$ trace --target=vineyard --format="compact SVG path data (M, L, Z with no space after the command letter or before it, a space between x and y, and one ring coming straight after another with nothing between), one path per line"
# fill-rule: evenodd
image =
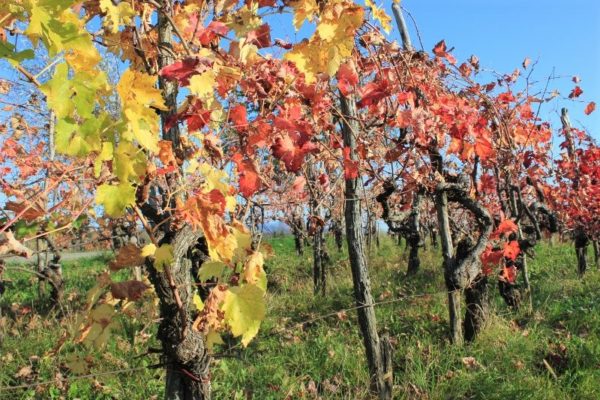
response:
M383 5L371 0L221 0L199 1L147 0L6 0L0 9L0 399L155 399L182 400L229 399L461 399L518 398L595 399L600 397L600 146L585 125L597 106L580 76L539 76L538 61L526 58L510 72L496 72L475 55L460 61L445 39L426 49L410 9L398 0ZM289 27L296 35L280 35Z

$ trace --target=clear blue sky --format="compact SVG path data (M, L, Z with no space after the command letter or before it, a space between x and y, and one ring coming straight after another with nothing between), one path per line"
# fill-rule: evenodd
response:
M596 139L600 141L600 0L402 0L402 6L415 18L425 51L430 52L437 42L444 39L460 63L474 54L478 56L482 67L489 68L501 73L511 73L528 57L534 62L539 59L532 78L539 81L539 90L543 89L547 78L555 68L555 75L564 77L549 83L549 90L556 89L566 98L575 85L570 79L575 75L581 78L579 86L584 90L579 102L559 101L543 105L540 116L552 122L555 127L561 126L558 114L563 106L569 108L573 125L580 128L585 127ZM269 17L273 37L296 41L311 34L312 29L306 24L297 34L291 24L291 15ZM420 48L419 40L410 16L405 15L414 46ZM599 108L588 117L582 111L589 101L595 101ZM384 6L390 16L392 0L373 0L376 5ZM394 22L389 37L400 41Z

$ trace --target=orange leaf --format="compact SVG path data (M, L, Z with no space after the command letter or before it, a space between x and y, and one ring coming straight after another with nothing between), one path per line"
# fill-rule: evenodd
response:
M247 198L251 196L261 188L261 181L255 165L250 159L244 159L240 153L235 153L232 159L236 164L240 178L239 179L240 192Z
M351 61L341 65L337 73L338 87L343 96L347 96L354 92L354 87L359 83L359 78L355 67L353 62Z
M589 115L595 110L596 106L595 102L591 101L586 107L584 111L586 115Z
M343 150L344 158L344 174L346 180L356 179L359 173L358 168L358 160L352 160L350 156L350 148L345 146Z
M442 40L436 44L433 49L433 53L437 56L442 57L444 57L446 53L446 45L444 40Z
M509 219L504 219L499 225L495 231L492 235L493 238L497 238L505 234L510 233L515 233L518 231L518 227L513 221Z
M510 259L514 261L517 257L520 252L520 250L519 245L517 241L509 241L505 246L503 250L503 253L505 257Z

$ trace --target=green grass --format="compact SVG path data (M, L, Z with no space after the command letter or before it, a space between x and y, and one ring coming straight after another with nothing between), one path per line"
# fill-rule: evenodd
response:
M512 312L505 306L492 284L494 316L474 343L457 348L448 342L446 301L439 251L432 248L422 254L422 268L418 275L408 280L404 275L407 261L403 248L383 236L380 248L373 248L370 254L370 270L374 296L381 304L376 307L379 329L389 331L393 344L395 399L599 399L600 394L600 273L593 267L582 281L577 277L574 250L568 245L538 244L536 258L529 261L533 291L534 312ZM215 349L219 357L212 366L214 399L361 399L368 398L368 371L354 311L336 312L353 307L351 274L345 253L338 254L330 242L328 247L333 260L330 270L327 296L313 296L310 247L302 258L295 255L292 237L278 237L269 240L277 255L266 262L269 276L268 313L258 336L245 350L238 347ZM162 370L143 368L160 362L156 357L144 354L149 347L157 347L152 326L146 322L156 314L149 300L134 311L134 318L124 317L105 350L86 353L68 342L55 357L51 352L65 327L73 330L77 311L83 307L85 290L94 285L94 276L105 267L107 260L99 258L66 265L67 299L62 310L47 310L38 295L36 280L21 273L6 273L12 282L0 303L4 317L0 325L0 387L55 380L58 373L71 378L75 375L63 366L72 352L91 359L91 373L99 373L130 368L142 368L133 372L67 381L61 385L53 383L40 387L0 393L0 399L59 398L76 399L143 399L162 396ZM16 378L15 374L26 365L33 369L29 376Z

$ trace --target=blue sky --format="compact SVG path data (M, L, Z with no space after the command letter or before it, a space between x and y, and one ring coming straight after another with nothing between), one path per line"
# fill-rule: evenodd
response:
M566 98L575 85L570 79L577 74L581 79L579 85L584 91L578 102L561 100L543 105L540 116L552 122L555 127L561 126L558 116L561 107L568 107L574 127L586 128L593 137L600 141L600 0L483 0L404 0L401 5L415 18L425 51L431 52L434 45L444 38L449 49L454 47L453 53L460 63L474 54L479 57L482 68L489 68L501 73L510 73L520 66L526 57L538 62L532 77L538 81L539 91L543 90L547 78L553 73L562 78L550 81L549 90L556 89ZM273 38L287 39L294 42L311 34L311 27L307 22L299 32L295 32L289 15L278 15L270 18ZM405 15L414 46L419 49L420 45L415 27L410 17ZM590 100L598 103L598 109L588 117L582 111ZM372 0L379 6L383 5L391 17L391 0ZM394 23L389 38L400 40Z

